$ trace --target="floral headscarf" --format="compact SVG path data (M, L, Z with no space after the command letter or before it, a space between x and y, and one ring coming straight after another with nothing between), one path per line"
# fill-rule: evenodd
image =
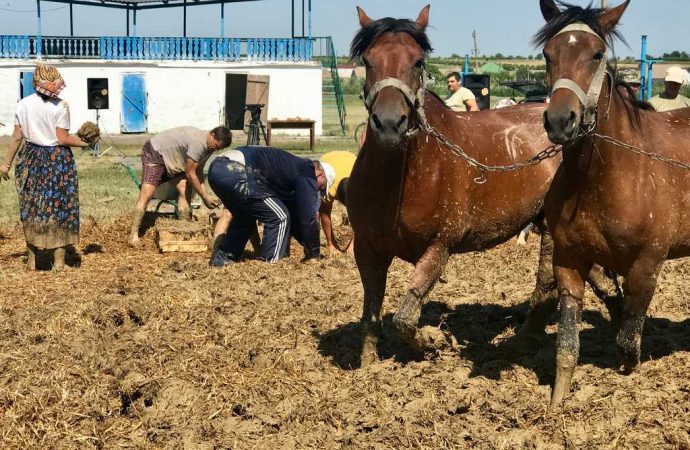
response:
M33 73L33 85L36 91L52 98L57 98L66 85L58 70L54 66L46 64L39 63Z

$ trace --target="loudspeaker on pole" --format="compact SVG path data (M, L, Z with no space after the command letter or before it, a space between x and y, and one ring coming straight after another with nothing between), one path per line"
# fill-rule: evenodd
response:
M87 78L87 99L88 109L109 109L108 86L108 78Z

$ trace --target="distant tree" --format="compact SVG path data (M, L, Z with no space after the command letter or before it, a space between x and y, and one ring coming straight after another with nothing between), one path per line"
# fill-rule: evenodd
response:
M535 59L540 60L544 59L543 58L543 55L540 53L539 53L535 55Z
M534 58L534 56L530 54L531 55L528 55L527 59L529 60L533 60Z
M451 58L459 59L461 58L460 55L454 53L454 54L451 55Z
M530 79L530 70L525 66L519 66L515 72L515 78L518 80L525 80Z
M499 52L500 53L496 53L494 56L495 59L505 59L504 55L503 54Z

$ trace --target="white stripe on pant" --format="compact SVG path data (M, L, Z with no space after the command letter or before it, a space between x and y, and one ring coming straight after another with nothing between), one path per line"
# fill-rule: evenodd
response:
M263 199L264 204L270 208L278 217L280 220L280 222L276 244L276 247L273 255L269 262L274 262L280 259L281 255L281 250L283 246L284 241L289 230L286 230L288 219L287 215L285 212L272 198L268 197L268 198Z

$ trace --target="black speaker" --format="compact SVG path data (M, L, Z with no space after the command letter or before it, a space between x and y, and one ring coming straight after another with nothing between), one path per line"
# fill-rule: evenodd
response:
M88 109L109 109L108 88L108 78L87 78L87 97Z
M490 109L490 76L483 74L465 74L463 80L462 85L473 92L476 98L477 103L480 110Z

